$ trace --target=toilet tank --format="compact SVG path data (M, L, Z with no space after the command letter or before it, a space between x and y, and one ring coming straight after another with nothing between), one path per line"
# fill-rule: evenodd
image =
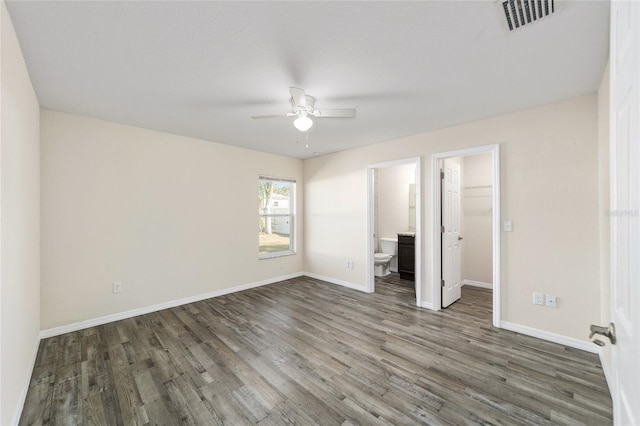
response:
M397 238L383 237L381 238L380 239L380 248L382 253L390 254L393 255L397 255Z

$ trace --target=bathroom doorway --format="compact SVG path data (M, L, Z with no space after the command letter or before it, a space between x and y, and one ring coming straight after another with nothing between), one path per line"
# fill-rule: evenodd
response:
M392 271L389 278L395 281L413 279L416 305L421 306L422 263L421 258L421 191L420 186L421 162L419 157L368 165L368 209L367 232L367 291L371 293L375 291L376 269L385 274L385 267ZM398 238L402 239L399 246L400 257L393 258L386 263L376 265L375 253L382 254L381 249L383 243L388 248L390 240L395 240L397 246ZM412 252L411 263L407 263L408 248ZM379 199L381 192L392 195ZM412 246L407 248L403 243L410 241ZM379 179L388 179L383 182Z
M440 235L433 242L434 263L433 280L433 310L439 310L454 304L462 296L462 286L476 289L480 292L491 292L493 325L500 326L500 226L500 198L499 145L486 146L437 154L433 156L433 217L434 235Z

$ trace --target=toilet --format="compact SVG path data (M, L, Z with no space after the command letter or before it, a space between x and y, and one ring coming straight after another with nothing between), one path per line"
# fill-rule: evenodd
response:
M390 266L392 262L397 256L397 239L395 238L382 237L380 240L381 253L374 253L374 276L381 277L388 276L390 273Z

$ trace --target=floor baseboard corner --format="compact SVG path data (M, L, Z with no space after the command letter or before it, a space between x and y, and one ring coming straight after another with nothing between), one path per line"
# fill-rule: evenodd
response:
M24 406L31 381L31 379L35 365L41 339L37 334L28 370L27 376L18 399L18 403L15 410L12 421L11 425L18 425L21 417Z
M304 272L298 272L267 279L255 282L248 283L184 298L171 300L157 304L86 320L47 329L40 331L40 338L43 339L59 335L109 323L170 308L224 295L246 290L287 280L303 276Z
M309 272L304 272L303 275L316 279L324 281L352 289L364 292L367 292L366 286L359 285L354 283L325 276Z

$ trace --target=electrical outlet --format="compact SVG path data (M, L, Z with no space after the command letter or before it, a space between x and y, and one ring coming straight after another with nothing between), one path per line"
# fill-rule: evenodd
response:
M120 282L113 282L113 287L112 289L113 293L120 293L122 290L122 283Z
M544 305L545 303L545 295L541 293L535 293L534 291L533 296L533 303L537 305Z
M354 269L354 262L355 264L354 260L350 260L349 265L350 263L350 268L353 269Z
M347 258L345 261L345 268L350 268L350 262Z
M550 295L546 295L545 304L549 307L554 307L554 309L557 305L556 304L556 296Z

